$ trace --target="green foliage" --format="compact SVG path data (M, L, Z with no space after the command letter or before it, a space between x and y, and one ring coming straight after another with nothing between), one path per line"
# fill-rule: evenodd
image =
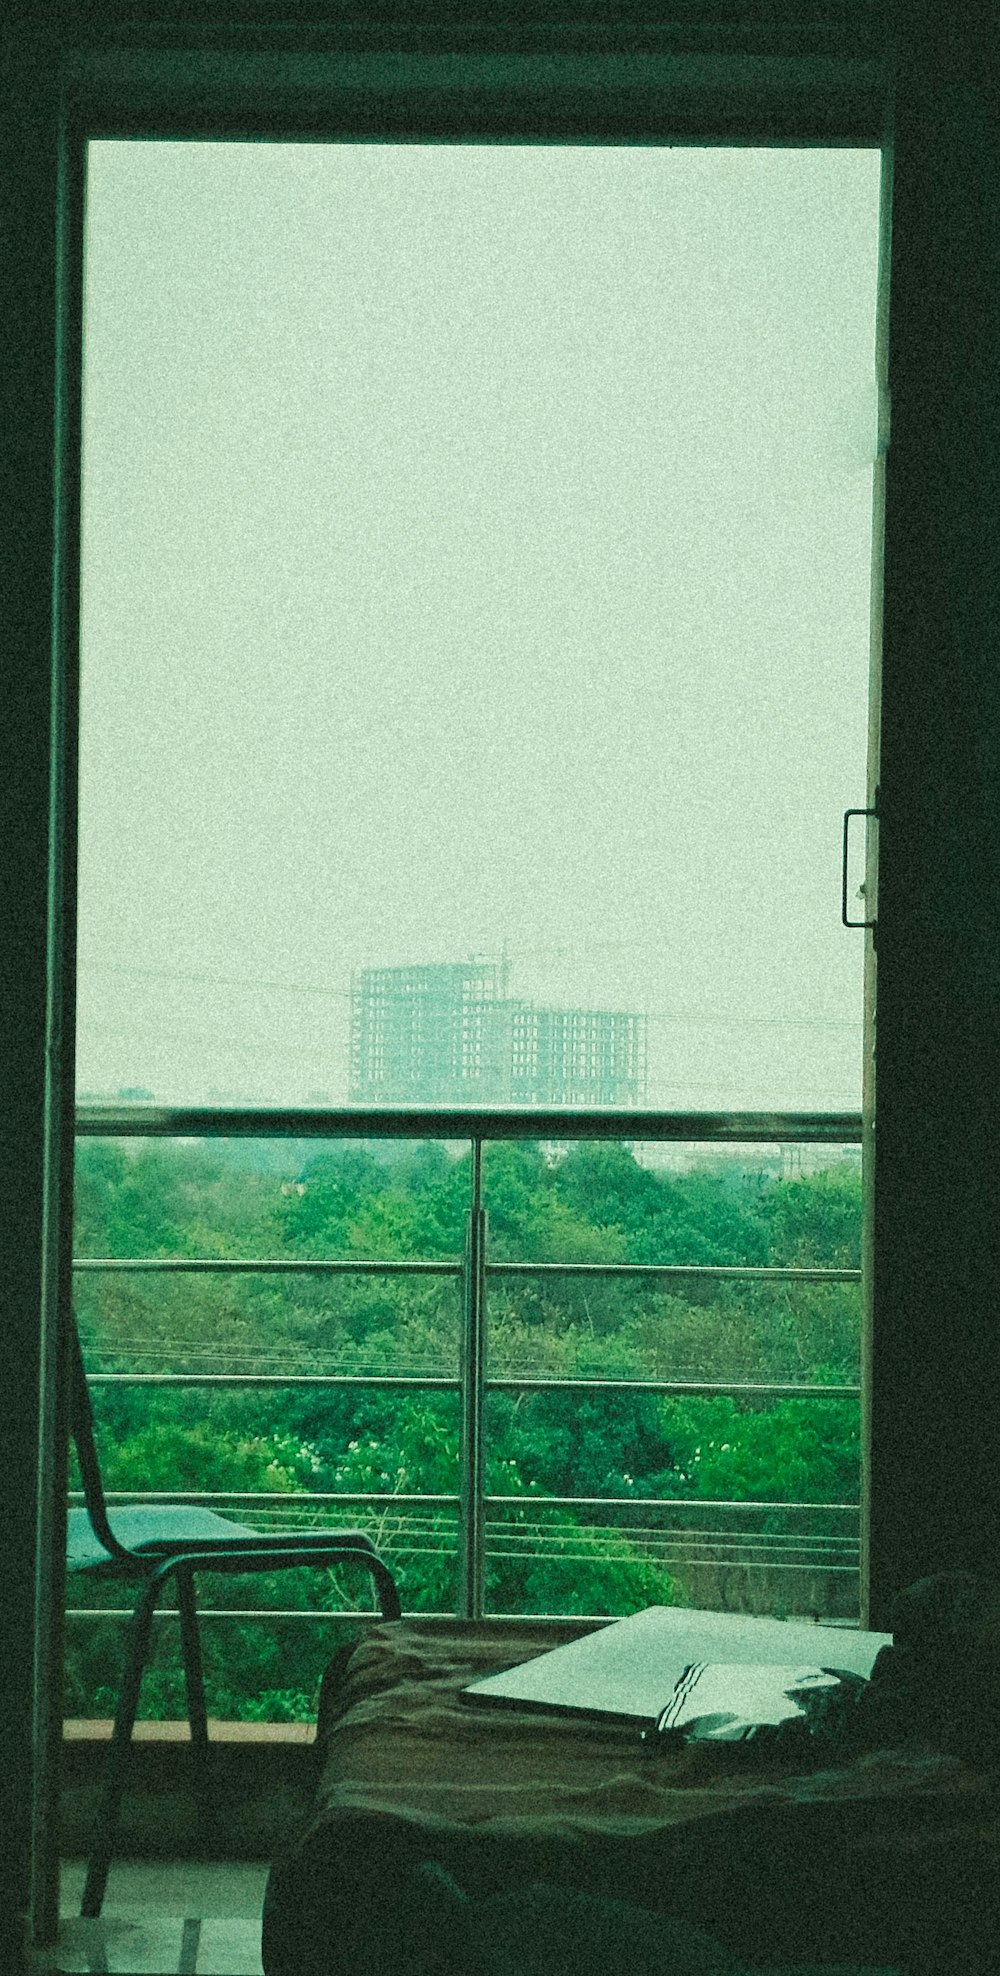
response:
M552 1510L515 1507L505 1508L502 1522L491 1531L487 1546L487 1592L492 1609L506 1613L545 1611L567 1615L616 1615L642 1609L645 1605L683 1603L679 1582L667 1569L649 1564L639 1547L625 1533Z
M468 1162L449 1162L443 1148L432 1143L415 1147L406 1157L387 1168L362 1148L347 1144L320 1155L304 1166L295 1190L281 1198L282 1247L289 1252L312 1255L392 1259L460 1257L464 1242L464 1220L468 1197Z
M561 1196L594 1225L619 1233L630 1261L651 1264L761 1264L767 1259L765 1226L757 1177L735 1176L733 1168L697 1170L680 1174L659 1174L639 1166L629 1148L619 1143L576 1146L556 1169L555 1183Z
M833 1168L774 1187L767 1200L765 1217L768 1230L767 1262L858 1269L861 1261L861 1199L859 1170Z
M288 1436L236 1435L214 1430L210 1422L189 1425L170 1420L144 1426L123 1442L103 1442L102 1473L107 1490L203 1491L212 1490L293 1492L298 1486L295 1458L288 1460Z
M859 1429L857 1400L572 1390L489 1394L486 1487L505 1502L492 1512L487 1547L488 1598L494 1611L611 1612L688 1598L683 1564L667 1566L649 1540L660 1501L838 1505L858 1499ZM358 1386L249 1389L94 1388L102 1466L109 1490L245 1492L264 1500L240 1515L262 1527L366 1527L396 1570L407 1609L447 1613L457 1602L458 1505L413 1505L406 1497L459 1495L459 1413L456 1393ZM472 1163L432 1141L387 1152L373 1145L161 1144L84 1140L77 1151L77 1255L461 1261ZM788 1180L721 1157L685 1172L649 1170L620 1142L574 1145L554 1157L532 1142L491 1142L483 1157L492 1262L858 1266L861 1217L860 1176L850 1165ZM697 1384L857 1383L860 1327L857 1285L497 1275L488 1279L488 1366L494 1377L687 1381ZM460 1344L458 1277L79 1273L76 1306L92 1371L420 1374L458 1379ZM218 1619L207 1624L206 1664L212 1712L244 1719L305 1719L313 1712L316 1682L334 1643L322 1617L295 1627ZM346 1613L371 1602L368 1581L341 1570L204 1583L203 1602ZM70 1622L66 1703L72 1713L107 1713L117 1686L120 1626L98 1618ZM146 1713L182 1714L185 1700L171 1623L143 1693ZM335 1515L314 1495L374 1496ZM547 1506L544 1497L597 1498L597 1505ZM601 1499L634 1503L643 1529ZM85 1596L102 1605L107 1586Z
M839 1503L857 1502L860 1481L860 1435L857 1402L849 1399L781 1399L766 1406L745 1407L729 1396L665 1401L662 1405L662 1429L670 1446L678 1493L710 1500Z

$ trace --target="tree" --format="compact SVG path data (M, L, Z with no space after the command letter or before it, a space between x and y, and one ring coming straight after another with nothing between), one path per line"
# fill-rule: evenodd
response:
M860 1424L856 1399L758 1401L603 1392L491 1394L487 1442L489 1490L506 1501L491 1519L488 1569L491 1602L503 1610L614 1611L685 1595L683 1577L667 1571L627 1529L630 1510L544 1505L545 1494L652 1502L855 1502ZM268 1495L275 1515L332 1520L309 1493L375 1493L378 1500L349 1513L370 1528L400 1572L406 1605L428 1611L455 1610L458 1527L455 1510L403 1504L405 1494L458 1494L458 1396L358 1387L329 1389L97 1389L94 1400L109 1487L252 1491ZM453 1260L463 1256L471 1165L438 1143L405 1145L390 1159L361 1143L309 1149L290 1181L288 1163L206 1144L126 1146L84 1140L78 1152L77 1254ZM771 1171L750 1174L730 1155L683 1174L649 1171L620 1143L580 1144L554 1160L533 1142L497 1142L484 1149L484 1188L493 1261L855 1265L862 1217L858 1174L845 1166L787 1181ZM857 1381L861 1313L856 1285L495 1276L487 1282L488 1369L495 1375L738 1381ZM103 1370L413 1372L458 1377L460 1344L458 1280L374 1274L351 1276L79 1275L76 1300L88 1363ZM208 1634L213 1704L230 1712L307 1710L323 1632L298 1630L292 1681L266 1627L221 1620ZM76 1708L102 1708L118 1646L97 1620L83 1640L74 1622L68 1676ZM344 1573L267 1584L266 1597L328 1611L350 1609L362 1592ZM180 1708L179 1667L171 1660L149 1686L146 1707ZM223 1603L230 1609L244 1597L228 1579Z

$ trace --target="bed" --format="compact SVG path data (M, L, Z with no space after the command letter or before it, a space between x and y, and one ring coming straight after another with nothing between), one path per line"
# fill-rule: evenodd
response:
M519 1709L474 1710L458 1698L463 1685L589 1630L577 1623L405 1621L375 1625L361 1644L337 1656L326 1672L320 1702L313 1809L271 1870L264 1915L263 1957L266 1976L420 1976L426 1971L573 1969L669 1970L708 1976L727 1968L860 1964L922 1976L997 1976L1000 1971L1000 1815L994 1763L909 1734L892 1747L808 1754L744 1744L702 1744L651 1753L633 1726ZM646 1958L641 1923L652 1925L656 1943L678 1942L675 1959ZM621 1950L596 1947L603 1927Z

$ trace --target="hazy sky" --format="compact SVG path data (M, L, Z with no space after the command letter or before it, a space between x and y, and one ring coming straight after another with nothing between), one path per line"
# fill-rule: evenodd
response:
M865 798L879 157L876 151L98 142L90 147L86 273L79 1078L82 1092L143 1085L166 1099L344 1100L351 968L510 953L512 992L540 1001L649 1012L649 1102L667 1107L856 1107L860 1102L862 937L840 927L840 816Z

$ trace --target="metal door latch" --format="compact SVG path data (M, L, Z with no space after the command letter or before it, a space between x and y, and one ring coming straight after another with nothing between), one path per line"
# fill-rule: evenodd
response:
M875 805L869 808L849 808L844 812L843 825L842 868L842 922L845 927L853 929L872 929L874 938L878 918L851 919L848 912L848 857L850 820L855 817L877 820L879 815L877 790Z

